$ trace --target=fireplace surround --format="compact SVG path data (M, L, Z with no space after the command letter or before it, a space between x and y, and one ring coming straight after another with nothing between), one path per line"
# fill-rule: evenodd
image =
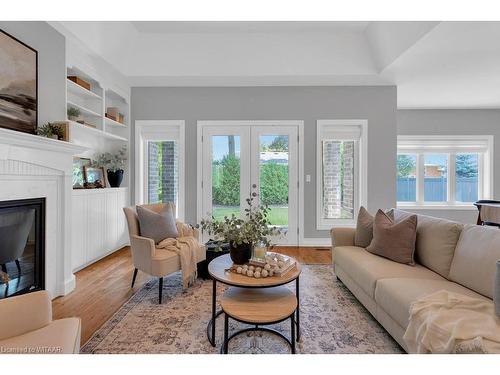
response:
M0 201L12 201L36 199L40 198L45 199L44 220L45 225L44 236L44 252L43 289L47 290L52 298L66 294L74 290L75 280L71 265L71 216L72 172L73 156L85 152L88 148L70 143L4 129L0 129ZM15 271L15 263L9 263L8 268Z

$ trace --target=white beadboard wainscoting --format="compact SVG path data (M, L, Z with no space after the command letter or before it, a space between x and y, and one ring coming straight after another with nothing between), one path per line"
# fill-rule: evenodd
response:
M89 189L81 189L73 190L72 197L72 213L71 217L72 229L72 270L75 272L106 256L128 244L128 235L123 208L128 205L129 199L128 188Z

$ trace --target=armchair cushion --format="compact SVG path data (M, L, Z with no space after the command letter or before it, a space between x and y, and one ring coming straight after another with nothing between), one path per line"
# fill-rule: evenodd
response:
M166 238L176 238L179 236L174 215L170 205L165 205L165 207L158 213L141 206L136 207L140 228L141 236L153 239L156 244Z
M32 293L11 297L0 301L0 340L7 339L16 336L22 335L28 332L42 328L50 324L52 320L52 306L48 291L38 291Z

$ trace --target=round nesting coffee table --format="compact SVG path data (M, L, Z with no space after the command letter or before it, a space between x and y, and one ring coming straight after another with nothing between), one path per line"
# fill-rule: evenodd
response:
M221 300L221 306L224 313L224 340L221 348L221 352L227 354L229 341L236 336L243 333L251 331L265 331L276 335L282 338L290 345L292 354L295 354L295 312L298 305L296 297L288 288L281 286L276 287L261 289L251 288L231 287L226 290ZM269 325L281 322L290 319L291 325L291 338L289 339L280 332L273 329L261 327L261 325ZM238 331L229 336L229 318L243 323L255 325L255 327L246 328Z
M256 279L228 271L233 264L228 253L211 261L208 267L208 271L213 280L212 297L212 316L207 326L207 337L212 346L216 347L215 337L216 319L222 312L222 310L217 311L216 302L217 286L217 282L232 286L243 288L270 288L287 284L291 282L295 281L296 285L296 294L297 306L295 314L295 323L297 330L296 341L300 340L300 307L299 278L301 271L301 265L295 259L295 266L283 276L276 276Z

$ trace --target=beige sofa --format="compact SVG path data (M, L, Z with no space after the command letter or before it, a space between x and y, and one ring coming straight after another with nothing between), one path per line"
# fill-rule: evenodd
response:
M0 353L9 354L69 354L78 353L80 349L81 322L79 318L68 318L56 320L52 320L52 304L47 291L40 291L0 300Z
M404 265L370 253L363 248L354 246L354 228L335 228L331 229L333 258L335 274L403 348L407 350L403 337L409 321L409 310L412 302L424 296L441 290L445 290L479 298L492 302L493 288L496 269L495 263L500 257L500 229L473 225L464 225L454 222L418 214L417 235L415 256L416 266ZM399 210L393 210L396 221L410 213Z

